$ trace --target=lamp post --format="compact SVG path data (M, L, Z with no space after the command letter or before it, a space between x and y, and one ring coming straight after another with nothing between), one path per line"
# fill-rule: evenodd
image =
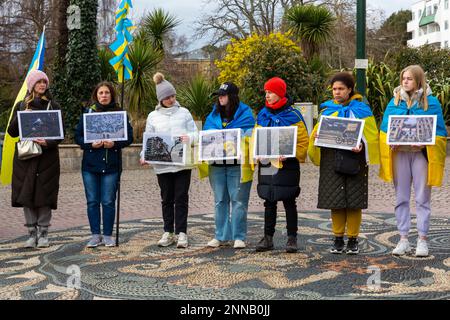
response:
M356 88L358 92L364 96L366 96L366 70L368 67L368 61L366 58L366 0L357 0L357 15L356 38L356 58L355 62L356 74Z

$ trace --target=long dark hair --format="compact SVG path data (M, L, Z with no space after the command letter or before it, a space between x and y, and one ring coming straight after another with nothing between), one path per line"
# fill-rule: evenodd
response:
M349 97L351 97L356 93L354 87L355 89L355 80L351 73L345 72L340 72L336 74L331 78L330 83L331 87L335 82L341 82L347 86L347 88L351 88L351 91Z
M228 109L227 106L222 106L220 105L219 96L217 96L216 105L216 107L220 114L222 118L230 120L232 119L239 105L240 101L239 96L236 94L228 94Z
M116 91L114 87L110 82L106 81L103 81L98 84L97 85L93 91L92 94L91 98L93 103L97 104L101 104L100 103L98 100L97 94L99 89L104 86L108 88L110 92L111 96L111 104L115 104L116 109L117 108L120 108L116 101L117 101L116 98L117 98Z

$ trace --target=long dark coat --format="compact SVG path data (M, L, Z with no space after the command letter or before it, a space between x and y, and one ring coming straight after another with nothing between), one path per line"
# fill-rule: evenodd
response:
M49 207L52 209L57 209L57 201L59 188L60 168L58 145L63 140L47 140L47 146L42 148L42 155L26 160L18 160L17 145L16 146L13 163L12 190L12 207L25 207L32 208ZM18 109L22 110L25 109L25 103L19 102L15 107L14 115L8 128L8 133L13 137L19 137L19 132L17 113ZM41 99L35 99L30 105L31 110L43 110L47 109L48 101ZM60 109L59 104L52 100L50 109Z
M322 147L321 151L320 172L319 185L318 208L323 209L341 209L345 208L352 209L366 209L368 205L368 166L366 162L364 146L359 154L360 172L355 175L348 175L335 172L335 159L336 149Z

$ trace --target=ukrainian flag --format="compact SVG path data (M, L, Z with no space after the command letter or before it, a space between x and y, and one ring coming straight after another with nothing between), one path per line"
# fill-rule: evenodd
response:
M15 150L15 146L19 139L20 138L13 138L8 134L6 129L2 154L2 159L0 176L0 180L3 185L7 185L11 184L12 178L13 165L13 161ZM43 70L45 50L45 26L43 32L40 38L34 55L29 67L27 74L33 70ZM16 98L9 117L7 128L8 128L14 112L14 106L19 102L25 99L27 91L26 81L24 81L20 90Z
M113 67L118 75L119 82L122 83L124 79L132 79L132 66L128 54L129 51L128 44L132 42L133 38L130 32L134 28L131 22L127 17L129 11L132 6L131 0L122 0L116 12L116 27L115 29L117 33L116 41L113 42L110 46L110 48L116 56L109 61L109 62Z

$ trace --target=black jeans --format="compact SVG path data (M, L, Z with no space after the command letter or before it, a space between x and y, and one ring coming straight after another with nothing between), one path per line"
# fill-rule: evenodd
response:
M296 201L294 197L293 199L284 200L283 203L286 213L287 228L287 232L288 236L296 236L298 228L297 226L298 216L296 205ZM265 209L265 220L264 231L266 235L273 236L275 232L276 219L277 215L277 202L271 202L266 200L264 203Z
M188 206L189 198L188 193L190 185L191 175L191 170L184 170L174 173L157 174L158 181L161 191L162 205L162 209L164 224L164 231L173 233L175 228L175 233L178 234L181 232L186 233L187 227Z

